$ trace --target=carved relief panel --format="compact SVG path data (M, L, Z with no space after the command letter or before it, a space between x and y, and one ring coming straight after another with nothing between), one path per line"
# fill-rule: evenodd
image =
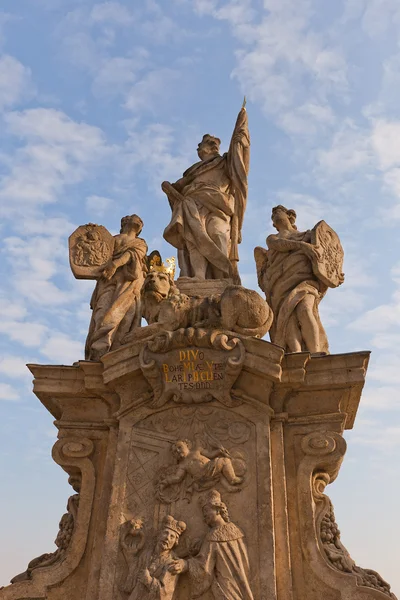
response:
M151 414L133 424L133 415L127 417L123 427L126 452L120 471L121 489L114 526L118 531L116 563L112 596L115 600L135 600L141 598L171 598L183 600L192 596L212 600L226 587L227 598L264 599L275 598L273 579L273 546L271 520L267 415L248 405L230 409L215 401L199 405L167 405L164 410ZM257 456L262 456L266 462L257 461Z

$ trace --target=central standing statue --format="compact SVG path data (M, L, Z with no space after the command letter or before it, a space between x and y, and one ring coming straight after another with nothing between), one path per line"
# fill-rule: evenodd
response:
M241 284L237 266L238 260L238 245L241 241L241 230L247 201L250 143L247 114L244 103L238 116L228 151L221 156L219 152L221 140L208 134L204 135L198 146L197 152L200 160L185 171L182 177L174 183L162 182L162 189L167 195L172 211L171 221L164 231L164 238L178 249L178 261L180 269L180 276L194 278L198 280L231 278L235 284Z

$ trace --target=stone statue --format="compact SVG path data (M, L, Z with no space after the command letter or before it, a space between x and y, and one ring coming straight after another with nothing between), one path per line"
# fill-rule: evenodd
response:
M228 152L221 156L219 152L221 140L206 133L198 146L197 152L200 160L185 171L182 177L174 183L163 182L162 189L167 195L172 211L172 218L164 233L164 238L178 249L178 259L181 277L191 277L199 280L233 278L234 283L241 284L237 267L238 259L238 245L241 241L241 231L247 199L250 143L247 114L244 103L237 119Z
M343 258L343 250L337 235L324 221L320 221L311 231L299 232L295 224L296 216L295 211L280 205L272 208L272 222L278 233L267 236L268 250L258 247L254 250L259 284L274 314L274 320L270 331L271 341L282 347L288 352L308 351L312 353L329 353L327 336L321 322L318 309L321 300L329 287L337 287L345 280L342 272Z
M169 567L171 572L177 574L188 571L191 580L192 590L192 598L200 598L206 591L210 589L215 600L253 600L253 594L250 586L249 563L247 551L244 541L244 534L234 523L230 522L227 506L222 500L218 491L212 489L207 496L202 507L204 521L209 528L209 532L205 536L198 555L186 560L180 559Z
M221 294L206 298L190 297L180 291L175 285L168 273L150 270L146 277L141 293L142 309L142 315L150 325L125 336L125 342L137 340L166 330L173 331L181 328L194 327L220 328L247 336L262 337L269 330L273 317L273 313L265 300L255 291L236 285L228 285Z
M175 520L172 516L168 515L163 520L159 531L154 549L150 549L142 554L139 563L137 571L137 579L131 594L130 593L129 600L173 600L175 589L177 584L178 576L178 572L173 572L168 568L177 561L177 557L173 551L179 541L180 536L186 529L186 524L182 521Z
M138 237L143 227L143 221L135 214L121 219L121 227L120 234L114 236L114 248L112 257L101 270L91 301L91 307L93 311L89 331L86 342L85 355L86 360L97 360L112 348L116 347L121 344L124 336L132 329L140 326L141 319L140 294L147 270L146 263L147 246L145 241Z
M121 547L128 569L122 588L123 592L130 593L132 590L136 580L136 574L138 558L145 545L144 523L142 518L133 518L124 523L121 528Z
M243 476L236 474L229 451L220 445L212 450L205 449L198 435L194 443L187 439L178 440L172 444L171 450L177 461L177 465L170 470L163 469L156 485L158 498L163 502L172 502L163 494L169 486L183 482L189 478L186 496L190 500L193 491L209 489L212 485L216 485L220 479L226 481L227 485L237 488L243 481Z

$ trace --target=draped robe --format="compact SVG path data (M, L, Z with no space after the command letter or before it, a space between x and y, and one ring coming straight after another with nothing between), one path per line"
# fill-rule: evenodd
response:
M127 263L118 268L110 280L106 280L102 277L98 280L91 299L92 317L86 342L85 355L86 359L91 359L93 350L108 350L120 343L125 334L129 332L132 327L139 326L141 321L140 298L140 292L145 278L145 258L147 251L147 244L142 238L132 238L128 243L120 245L116 241L116 246L113 256L113 260L120 258L126 253L130 255Z
M243 540L244 536L243 532L233 523L227 523L212 528L206 536L198 555L188 560L188 567L191 580L192 592L192 598L199 598L210 588L215 600L254 600L249 581L249 561L246 547Z
M237 268L238 256L238 244L240 240L242 224L247 201L247 178L249 167L249 150L250 142L246 109L243 108L239 113L228 152L204 161L197 162L184 172L182 180L183 187L180 192L183 200L178 200L172 195L168 195L172 211L171 221L164 231L164 238L178 249L178 258L182 276L193 276L188 247L195 246L211 265L223 272L225 277L232 277L235 283L241 284ZM228 229L229 243L226 253L220 249L210 236L209 230L212 217L219 217L222 226Z
M136 583L128 600L173 600L179 575L172 574L168 569L178 558L172 551L168 553L158 554L144 553L139 563ZM149 577L144 577L144 573L147 568Z
M314 274L310 258L301 250L288 251L284 239L279 239L275 234L273 247L266 252L267 259L262 276L262 288L265 292L267 301L273 310L274 320L270 332L271 341L276 344L288 350L287 339L288 327L290 319L295 319L295 309L308 293L315 297L313 314L318 324L321 352L329 352L327 336L320 319L318 308L319 303L327 291L327 286L320 281ZM293 232L285 239L299 241L310 241L310 231L305 232Z

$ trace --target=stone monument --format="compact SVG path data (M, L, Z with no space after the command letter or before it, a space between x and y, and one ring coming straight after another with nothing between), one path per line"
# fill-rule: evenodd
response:
M34 376L34 392L54 418L59 433L52 457L67 473L74 492L60 521L55 550L35 559L0 592L1 600L381 600L396 597L377 572L357 566L342 543L326 488L337 477L347 447L342 432L353 427L368 365L369 351L331 355L317 309L327 289L343 283L343 251L337 234L322 220L311 231L297 232L295 212L278 205L271 214L278 233L267 237L267 249L255 248L258 279L267 299L239 284L237 248L246 203L249 141L246 109L241 108L228 154L220 156L218 139L206 134L199 146L200 163L192 166L176 184L162 184L171 203L172 219L164 235L177 247L181 277L174 281L174 259L163 262L157 250L147 255L147 245L139 236L144 223L135 215L122 218L121 233L113 238L103 226L88 224L77 229L70 238L70 262L75 277L97 280L92 300L93 313L86 346L86 357L71 366L28 365ZM272 343L261 339L270 330Z

